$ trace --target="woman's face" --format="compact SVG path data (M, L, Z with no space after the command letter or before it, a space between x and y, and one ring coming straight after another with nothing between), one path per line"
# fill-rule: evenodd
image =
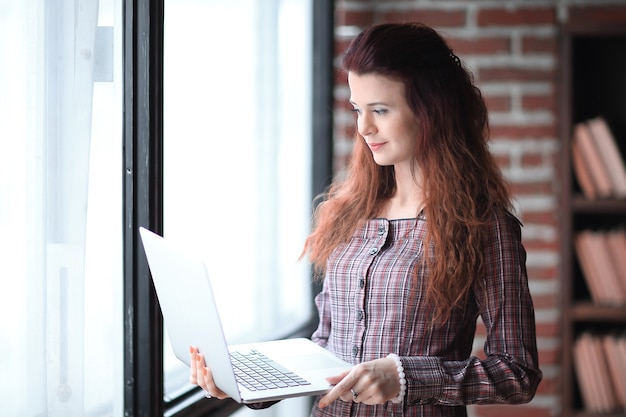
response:
M413 158L418 134L418 124L415 116L408 104L405 97L405 88L403 83L382 75L372 74L358 75L349 71L348 80L351 94L350 101L357 115L357 128L372 152L375 162L382 166L397 166L405 164L410 165Z

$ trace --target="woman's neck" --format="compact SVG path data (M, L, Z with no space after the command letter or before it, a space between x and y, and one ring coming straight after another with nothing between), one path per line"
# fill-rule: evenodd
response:
M391 196L383 208L380 216L389 219L412 218L416 217L422 209L424 199L422 185L422 178L419 171L414 173L407 169L399 169L396 166L395 170L396 190L393 196Z

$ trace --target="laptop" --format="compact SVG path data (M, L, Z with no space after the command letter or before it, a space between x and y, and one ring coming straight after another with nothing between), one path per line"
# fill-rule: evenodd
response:
M318 395L329 391L332 387L324 378L338 374L352 367L309 339L303 338L279 340L228 346L224 334L217 307L205 264L202 260L189 255L186 251L176 247L161 236L140 226L140 234L160 306L173 350L177 358L189 366L191 361L189 347L194 344L204 356L207 366L211 369L216 385L238 403L256 403L293 397ZM260 382L255 381L258 373L267 380ZM253 367L252 375L248 375L246 367ZM262 362L256 365L252 362Z

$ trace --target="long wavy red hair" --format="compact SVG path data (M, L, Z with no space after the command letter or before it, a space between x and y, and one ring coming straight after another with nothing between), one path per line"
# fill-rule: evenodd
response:
M483 98L470 73L435 30L420 23L388 24L372 26L358 35L347 49L343 58L344 70L360 75L379 74L404 82L407 101L419 123L421 131L416 139L415 162L423 172L424 213L428 222L424 248L432 248L431 256L425 257L430 273L427 285L427 298L435 309L434 321L446 322L453 308L465 299L476 277L484 271L482 245L488 221L493 210L511 210L511 197L509 189L488 147L488 117ZM394 166L379 166L374 162L371 152L357 130L352 154L345 180L333 183L324 195L314 214L314 229L305 242L303 254L308 254L318 277L323 274L328 257L337 246L348 241L360 224L376 216L395 191Z

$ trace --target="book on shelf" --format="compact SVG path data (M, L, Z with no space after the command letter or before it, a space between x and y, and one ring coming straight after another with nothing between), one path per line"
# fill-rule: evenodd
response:
M618 404L615 395L614 386L604 351L601 337L593 337L590 339L591 351L591 362L594 373L596 376L596 380L599 385L600 403L601 409L597 411L612 411L618 408Z
M623 398L626 394L626 336L622 335L620 336L613 336L613 346L615 350L615 354L618 359L619 357L619 368L616 372L620 373L619 384L619 389L622 391L618 398ZM626 409L626 398L622 404L624 409Z
M587 230L583 230L574 235L574 247L581 270L584 279L587 285L592 301L596 303L602 303L605 296L599 280L600 273L597 269L597 265L594 261L591 245L591 240L588 235L593 232Z
M602 159L597 142L592 135L590 130L586 123L581 122L574 125L574 137L572 142L580 149L580 154L583 158L595 190L593 198L607 198L611 196L612 190L612 186L607 167ZM577 178L583 177L583 172L576 172ZM591 198L591 196L586 197Z
M592 175L588 163L585 159L578 141L574 140L571 145L572 163L576 177L584 196L590 200L594 200L598 198L597 190L598 188Z
M601 409L601 404L598 390L599 386L596 380L597 376L594 372L590 358L592 353L592 349L590 341L591 335L587 333L583 333L576 340L573 347L573 353L574 367L583 403L584 408L589 411L596 411Z
M592 301L600 305L626 305L626 256L624 250L626 246L626 232L622 228L605 231L599 230L580 230L574 234L574 247L583 277L587 285Z
M591 200L602 198L626 198L626 166L614 136L605 119L601 116L574 124L573 135L571 146L572 164L575 176L585 197Z
M602 337L602 343L606 360L614 388L615 395L615 399L619 407L626 408L626 356L619 350L621 349L620 345L626 347L626 338L614 334L610 334Z
M612 193L615 197L620 198L626 197L626 167L615 138L605 119L600 116L587 120L587 125L592 136L598 145L599 152L602 159L606 165L611 183Z
M626 407L626 363L623 349L626 345L626 339L624 335L606 334L595 334L590 331L584 331L576 338L573 348L573 354L574 368L585 411L596 413L607 413L622 410Z
M609 255L615 268L618 279L618 285L620 285L622 293L626 295L626 231L622 227L605 231L609 251Z

